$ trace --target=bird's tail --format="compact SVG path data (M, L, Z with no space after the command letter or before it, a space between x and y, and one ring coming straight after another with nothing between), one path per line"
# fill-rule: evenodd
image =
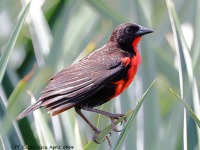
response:
M39 100L37 101L32 105L27 108L22 112L20 113L16 119L19 120L23 118L37 109L41 107L42 101Z

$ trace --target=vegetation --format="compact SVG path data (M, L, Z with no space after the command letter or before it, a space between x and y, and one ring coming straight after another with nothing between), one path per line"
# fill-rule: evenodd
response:
M137 76L134 81L128 89L114 100L98 108L108 111L120 113L120 112L127 113L127 122L118 128L125 128L121 133L112 132L110 139L112 144L112 149L119 149L170 150L182 149L187 150L200 149L200 132L199 128L200 124L200 105L199 98L200 76L200 45L199 41L200 37L200 16L200 1L195 0L191 1L183 0L167 0L163 1L157 0L141 0L133 1L129 0L125 1L118 0L112 1L100 0L96 1L90 0L79 1L75 0L65 0L43 1L35 0L30 3L24 1L0 0L0 121L0 149L43 149L47 148L54 149L83 149L87 150L96 149L109 149L109 145L106 141L101 144L97 144L92 141L93 132L85 122L71 109L57 116L50 118L46 110L41 109L19 121L15 119L20 112L36 100L28 94L32 93L36 99L40 96L40 92L44 87L49 77L103 45L108 39L113 28L124 22L135 22L146 27L154 29L154 33L143 37L139 47L142 57L142 61ZM91 121L99 127L102 131L98 136L101 141L110 131L110 120L103 116L92 113L84 112Z

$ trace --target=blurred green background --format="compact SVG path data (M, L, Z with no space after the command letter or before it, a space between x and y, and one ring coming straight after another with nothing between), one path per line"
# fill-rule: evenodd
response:
M200 78L200 61L199 57L200 49L200 1L196 0L191 1L185 0L168 0L164 1L158 0L111 0L113 1L101 0L96 1L90 0L53 0L55 1L36 0L32 1L27 17L24 12L26 19L20 31L19 37L16 33L12 34L17 23L23 23L19 18L21 12L28 4L26 0L17 1L15 0L0 0L0 69L4 67L0 73L3 78L0 87L0 149L18 149L12 145L31 146L37 145L60 146L73 146L73 149L83 149L93 136L93 132L83 120L72 109L52 118L50 118L46 110L42 109L37 114L31 115L19 121L15 120L16 116L31 103L31 99L26 91L28 90L32 92L36 99L40 96L40 92L47 83L47 79L57 72L85 56L94 50L102 46L108 39L113 29L118 25L125 22L134 22L146 27L154 29L154 33L143 37L139 47L142 57L142 63L135 79L126 91L114 100L102 106L103 109L112 112L125 113L134 108L141 96L155 78L157 79L156 83L148 93L142 106L137 116L129 129L127 137L122 145L123 150L161 150L178 150L182 149L187 150L200 149L199 129L197 125L189 115L185 113L183 105L178 100L169 90L171 88L175 91L189 104L196 115L200 116L199 94ZM101 129L110 124L110 120L105 117L99 116L93 113L84 112L91 121ZM110 138L113 148L117 144L120 133L113 132ZM110 149L106 141L100 145L96 145L89 149ZM6 43L11 39L11 34L16 35L17 41L10 44ZM10 50L10 53L4 57L3 50ZM13 48L8 48L13 44Z

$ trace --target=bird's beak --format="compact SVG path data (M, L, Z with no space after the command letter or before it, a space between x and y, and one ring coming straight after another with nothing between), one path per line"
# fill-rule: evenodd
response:
M140 26L139 30L136 32L137 36L142 36L146 34L152 33L153 31L153 30Z

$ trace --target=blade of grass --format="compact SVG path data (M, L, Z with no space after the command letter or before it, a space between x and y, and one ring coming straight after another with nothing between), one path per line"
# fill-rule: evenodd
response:
M100 0L99 1L87 0L88 3L92 6L100 13L107 18L111 19L114 23L119 24L122 22L125 22L126 20L126 18L116 11L111 7L104 2Z
M8 104L7 111L10 113L8 114L14 117L16 116L16 112L15 111L16 107L15 103L17 103L16 98L18 98L27 85L28 82L32 77L35 71L35 68L33 68L30 73L29 73L21 80L19 82L14 90L9 97L8 102Z
M140 109L141 106L144 101L144 99L147 94L154 84L156 80L156 78L150 85L143 95L142 96L138 102L138 103L135 108L134 111L131 116L129 120L126 125L125 129L121 132L120 137L119 137L117 142L116 143L118 144L116 144L114 149L122 149L124 143L127 137L132 124L133 124L134 119L136 118L137 114Z
M56 67L58 64L58 60L60 59L60 55L64 49L62 45L63 45L65 38L64 38L66 30L67 30L69 21L69 16L71 8L75 3L75 1L70 0L66 2L65 1L63 8L63 13L57 18L61 20L65 20L66 21L62 21L58 24L59 28L55 31L53 30L51 31L55 34L54 36L54 40L52 44L52 47L49 54L48 58L45 63L50 66L52 67L50 68L56 68Z
M0 149L9 149L11 144L9 140L9 138L7 134L6 135L6 131L4 127L5 127L3 124L3 120L2 118L6 112L6 109L2 100L0 96Z
M10 38L7 43L4 49L3 50L0 60L0 83L1 83L7 66L10 56L13 50L18 37L21 29L26 17L29 10L30 6L31 3L29 1L29 3L26 7L22 12L19 18L11 35Z
M176 9L172 0L166 0L167 5L171 23L173 31L174 37L175 43L176 41L176 48L179 66L179 78L180 82L181 98L187 97L188 92L188 90L190 94L194 89L193 85L194 85L196 81L195 80L191 55L190 56L190 51L186 42L182 31L181 26ZM191 125L192 124L187 123L186 111L184 109L183 133L183 136L184 150L190 149L190 147L188 147L189 143L190 135L187 133L190 133L192 128ZM193 103L195 103L195 99L193 97ZM185 71L185 67L186 69L186 74ZM187 73L187 77L186 75Z
M7 111L6 107L1 98L0 96L0 137L2 137L2 142L6 148L6 149L10 149L10 145L14 145L12 144L17 143L23 145L24 143L24 142L20 133L19 134L19 129L15 121L12 120L12 119L7 112Z
M9 139L6 134L4 130L3 126L1 122L1 119L0 121L0 134L1 132L0 137L0 148L1 150L10 149L10 145L11 145L9 141Z
M200 109L199 108L198 91L194 96L194 92L196 91L197 86L196 79L195 79L193 66L194 66L195 66L195 62L194 65L192 63L192 59L189 48L188 47L182 32L178 17L177 13L175 9L175 7L170 8L172 9L172 15L174 19L176 30L177 28L178 37L180 41L181 47L183 47L182 49L184 58L181 61L186 64L186 66L188 77L190 83L190 87L191 91L193 94L193 101L192 101L194 106L197 108L193 111L197 114L199 114ZM197 95L196 96L195 98L195 95Z
M179 69L178 71L179 75L179 79L180 89L181 96L183 96L183 76L181 64L181 58L180 53L179 49L180 51L178 40L177 30L176 29L174 20L172 12L170 5L172 5L172 2L170 0L166 0L166 3L168 7L168 11L171 24L173 34L174 38L175 45L176 49L176 53L178 61L178 66L179 64L178 69Z
M177 31L177 37L178 39L176 40L180 41L180 46L181 44L182 50L181 48L184 58L184 59L180 60L184 62L182 63L185 63L188 76L190 82L192 82L193 78L193 71L192 60L190 55L190 51L186 42L182 31L181 26L176 10L174 6L174 3L170 2L172 4L168 4L168 8L170 12L171 11L172 16L171 16L174 22L176 33ZM172 0L167 0L170 1Z
M52 36L48 25L43 12L41 8L42 8L43 4L41 1L34 1L33 0L32 5L29 11L29 15L28 15L27 19L30 35L32 40L33 48L35 52L35 56L37 61L38 66L40 67L44 66L45 62L44 60L44 56L49 54L50 50L50 46L52 41ZM27 5L27 2L22 2L22 6Z
M193 119L200 129L200 121L196 115L191 108L186 102L183 98L180 98L182 97L178 95L175 91L170 88L170 92L176 96L179 100L179 103L180 101L182 105L183 104L185 108L188 113Z
M195 33L194 35L194 39L192 47L193 65L195 69L197 66L197 64L199 61L200 50L199 52L200 45L199 38L200 40L200 27L199 29L200 23L200 19L198 14L200 13L200 1L197 1L196 8L196 13L193 15L195 15L194 28Z
M172 28L174 39L176 50L176 51L178 66L179 82L181 97L183 97L183 74L184 76L183 72L182 67L183 69L182 65L183 67L183 62L181 60L181 52L178 37L178 35L175 23L174 17L172 12L172 8L174 5L174 3L170 0L166 0L166 2L168 10L170 20ZM183 116L184 114L183 118L184 116L183 123L183 144L184 150L187 150L187 131L186 116L186 112L184 109L184 113Z
M193 100L194 104L193 105L195 114L198 116L200 116L200 100L198 91L199 91L196 80L196 79L195 77L192 90ZM200 129L197 129L197 134L198 140L199 141L197 142L200 143ZM199 149L200 149L200 144L199 144L198 144ZM196 128L198 128L197 126Z

